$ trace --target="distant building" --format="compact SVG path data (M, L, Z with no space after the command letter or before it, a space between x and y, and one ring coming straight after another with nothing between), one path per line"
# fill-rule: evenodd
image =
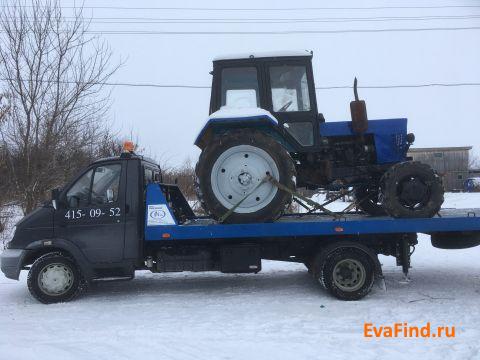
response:
M462 147L449 147L427 148L411 148L408 153L415 161L419 161L428 164L442 176L444 186L446 191L461 190L464 188L464 182L469 176L469 151L473 148L470 146L466 146Z

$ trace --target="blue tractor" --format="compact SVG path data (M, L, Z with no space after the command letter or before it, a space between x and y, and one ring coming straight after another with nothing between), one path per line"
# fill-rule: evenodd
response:
M413 134L407 134L407 119L368 120L364 101L358 99L355 80L354 88L355 100L350 103L351 121L326 123L322 114L318 113L312 67L312 52L289 52L278 54L250 54L217 58L213 62L210 116L194 143L202 150L196 168L196 184L197 194L207 212L215 218L231 223L272 221L279 217L291 203L293 190L300 187L311 189L353 188L358 208L373 216L388 215L395 217L432 217L438 212L443 202L443 190L441 179L429 166L407 158L407 151L414 139ZM273 177L277 183L264 180ZM228 219L223 216L230 211Z

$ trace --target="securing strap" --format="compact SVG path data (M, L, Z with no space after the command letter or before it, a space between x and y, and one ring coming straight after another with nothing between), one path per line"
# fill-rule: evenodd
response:
M279 190L284 191L292 195L293 199L308 211L305 215L310 214L318 210L331 216L335 219L340 219L343 217L343 213L349 211L355 207L357 203L355 202L349 205L345 210L340 213L336 213L326 208L325 206L352 192L352 191L343 192L337 196L322 204L308 198L298 192L293 190L282 184L269 174L259 182L251 192L247 194L231 208L219 219L219 223L223 223L244 201L262 185L269 182L278 188ZM312 207L308 208L304 203Z

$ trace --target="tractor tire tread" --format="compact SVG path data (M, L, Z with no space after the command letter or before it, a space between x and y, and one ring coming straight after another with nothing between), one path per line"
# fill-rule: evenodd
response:
M381 182L382 204L386 212L391 216L395 218L425 218L432 217L439 212L444 201L444 192L441 179L438 175L429 165L416 161L409 161L394 165L387 170L382 177ZM406 171L412 171L412 168L418 173L423 173L430 187L431 196L427 204L423 209L412 211L405 208L399 201L396 189L396 182Z

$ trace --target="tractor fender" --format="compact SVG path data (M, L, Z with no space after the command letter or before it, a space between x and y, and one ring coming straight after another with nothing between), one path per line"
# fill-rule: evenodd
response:
M48 239L38 240L29 244L25 248L28 254L23 260L23 266L33 261L40 256L46 253L53 252L64 252L71 256L80 268L84 277L90 280L93 276L93 271L91 265L79 247L67 240L59 238L50 238Z
M223 133L232 129L236 129L251 128L265 133L271 136L276 140L290 152L294 151L294 145L284 138L277 119L268 111L258 108L247 108L233 109L223 108L209 115L206 123L201 130L195 141L195 145L202 149L210 142L214 135Z

